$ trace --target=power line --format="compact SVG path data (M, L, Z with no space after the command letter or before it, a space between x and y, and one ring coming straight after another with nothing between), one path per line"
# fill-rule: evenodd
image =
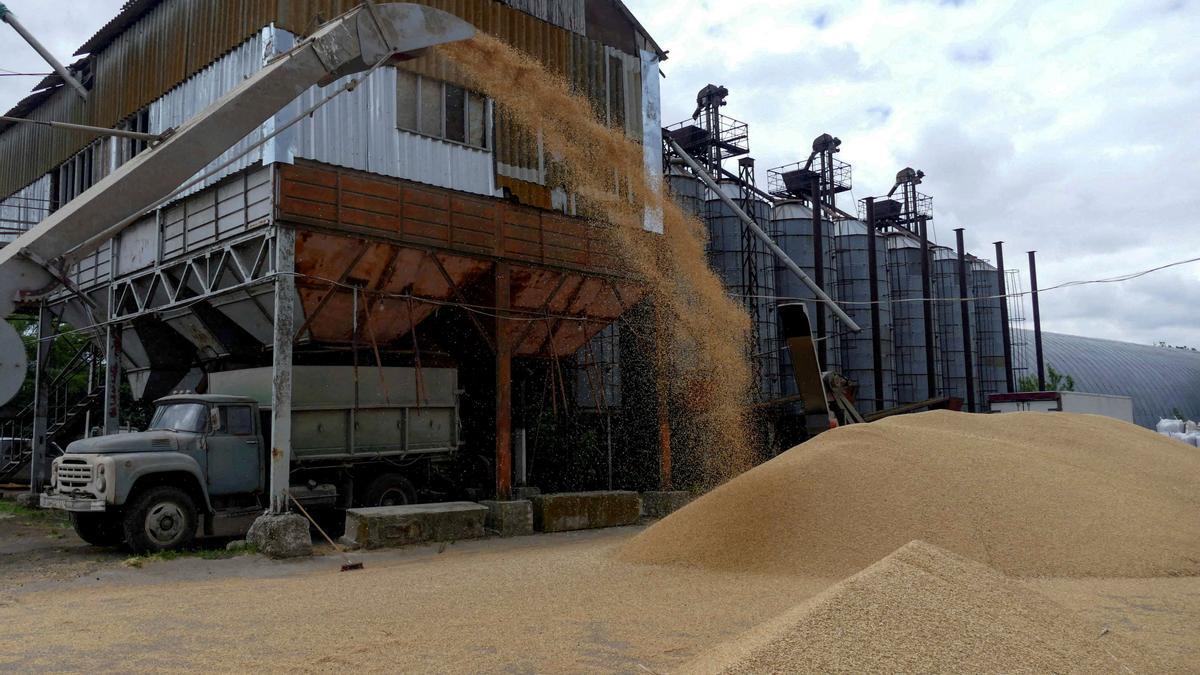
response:
M1178 261L1131 273L1106 278L1070 281L1038 289L1039 294L1060 289L1097 284L1119 283L1139 278L1162 270L1194 263L1200 262L1200 257ZM899 303L934 301L935 302L971 302L985 300L1016 298L1033 295L1033 290L1003 294L962 298L956 297L921 297L895 298L884 301L833 301L840 305L869 306L873 304L884 305ZM815 298L741 294L733 294L733 297L782 301L825 302Z

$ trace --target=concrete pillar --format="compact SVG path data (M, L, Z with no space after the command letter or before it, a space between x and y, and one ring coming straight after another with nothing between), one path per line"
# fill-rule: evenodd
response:
M508 263L498 262L495 267L496 345L496 433L495 443L496 463L496 499L503 501L511 498L512 478L512 344L511 328L503 318L511 307L511 277Z
M47 478L45 474L48 439L49 374L47 368L50 353L56 334L56 324L44 301L39 307L38 324L38 339L35 362L34 399L33 423L31 433L30 487L33 494L39 494Z
M281 225L277 232L276 246L275 313L273 350L272 415L270 466L270 513L283 514L288 512L287 492L290 482L291 441L292 371L295 313L295 230Z
M116 434L119 430L120 414L120 389L122 373L122 326L118 323L111 323L106 327L105 348L105 377L103 423L102 427L104 435Z

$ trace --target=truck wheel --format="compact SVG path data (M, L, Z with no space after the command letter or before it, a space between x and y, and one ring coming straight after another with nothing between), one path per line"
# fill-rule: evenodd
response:
M154 552L185 547L193 539L197 526L197 512L192 498L183 490L170 486L160 486L148 489L134 500L127 512L123 523L125 540L134 551L139 553Z
M70 517L73 528L80 538L92 546L107 547L120 545L124 538L124 533L120 515L108 513L83 513L71 512Z
M399 474L386 474L374 480L369 486L365 493L364 504L369 507L413 504L417 502L416 491L410 482Z

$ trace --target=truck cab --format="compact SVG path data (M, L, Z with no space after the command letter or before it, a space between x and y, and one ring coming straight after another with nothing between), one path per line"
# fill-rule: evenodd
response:
M256 401L240 396L180 395L160 399L149 427L144 432L95 437L73 442L52 465L50 490L41 497L42 507L69 510L74 527L83 540L96 545L112 545L124 542L137 551L160 550L187 545L201 527L211 534L213 517L238 507L259 512L265 485L265 445Z

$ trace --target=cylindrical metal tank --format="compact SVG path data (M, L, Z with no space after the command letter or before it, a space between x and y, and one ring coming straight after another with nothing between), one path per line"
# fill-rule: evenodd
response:
M763 243L747 232L747 228L733 210L714 194L706 190L705 211L709 239L707 252L710 265L719 275L732 296L742 301L751 319L754 333L752 361L758 382L760 400L772 400L780 396L780 385L778 353L780 348L775 296L776 290L773 256ZM721 182L720 188L765 230L770 230L770 205L757 197L748 194L735 182Z
M926 400L934 395L928 389L924 321L924 305L922 301L921 250L920 241L909 233L896 232L887 234L887 262L891 293L894 347L896 363L896 401L899 405ZM936 382L939 368L935 344L934 374ZM936 337L936 315L934 319Z
M667 169L666 181L671 197L687 214L703 219L705 215L705 194L706 190L701 180L692 174L683 165L676 163L670 163Z
M812 210L799 201L785 201L776 204L772 212L770 234L783 251L815 281L815 254ZM782 299L801 299L805 301L815 338L825 338L826 369L841 369L840 342L836 337L844 328L827 305L815 302L815 295L794 273L778 261L773 261L777 295ZM823 219L821 225L822 256L824 272L823 288L832 298L837 299L838 267L834 222ZM779 352L781 388L784 397L798 394L789 355L785 349ZM824 313L826 336L816 335L818 311Z
M873 412L895 406L895 365L892 330L892 315L890 283L887 268L887 251L885 238L881 234L875 238L876 260L876 282L878 293L880 358L882 377L882 389L878 394L875 390L875 366L870 281L869 235L867 225L858 220L843 220L836 224L837 287L836 297L842 307L863 330L857 333L841 330L841 346L840 361L843 375L858 384L856 404L861 413ZM877 405L877 399L881 399L882 406Z
M939 379L939 394L958 398L967 403L967 388L966 355L964 351L963 332L958 271L958 259L955 251L946 246L933 246L932 251L933 262L931 270L933 293L938 299L935 303L937 321L936 330L941 375ZM974 308L968 310L968 322L974 327Z
M981 410L987 411L987 396L996 393L1007 393L1007 380L1005 370L1003 342L1003 332L1009 328L1003 324L1001 312L1002 294L996 268L988 262L978 259L968 259L968 276L974 299L975 315L972 328L974 336L976 359L977 385Z

